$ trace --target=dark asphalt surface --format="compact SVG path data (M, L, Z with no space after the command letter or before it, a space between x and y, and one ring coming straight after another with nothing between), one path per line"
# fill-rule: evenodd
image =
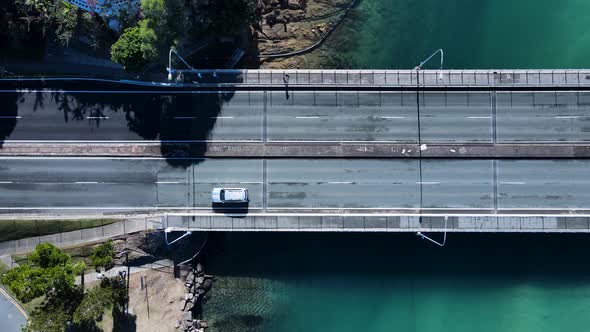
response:
M22 326L26 325L26 319L13 303L0 292L0 317L1 326L0 330L4 332L20 332Z
M162 159L3 158L0 162L0 210L23 209L57 210L82 208L92 210L124 209L135 210L161 208L211 208L210 193L213 187L247 187L250 192L250 208L285 209L413 209L422 207L428 209L590 209L590 194L587 189L590 183L590 160L430 160L370 159L208 159L196 161L188 168L170 166L169 161Z
M325 91L259 91L159 93L121 92L104 91L100 93L26 92L0 92L0 140L19 141L41 141L48 140L71 141L137 141L152 140L175 141L340 141L359 141L418 142L418 113L420 113L421 140L425 143L432 142L506 143L513 142L581 142L590 140L590 91L526 92L519 91L475 92L421 92L418 100L415 92Z

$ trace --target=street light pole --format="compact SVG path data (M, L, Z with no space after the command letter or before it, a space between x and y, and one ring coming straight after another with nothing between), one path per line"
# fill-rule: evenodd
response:
M440 70L442 70L444 62L444 52L442 49L438 49L429 56L425 60L421 61L419 65L415 67L417 79L416 78L417 85L416 90L417 112L417 119L418 141L419 165L419 171L420 193L420 209L424 208L423 207L423 186L422 182L423 178L422 173L422 152L421 127L420 104L420 76L419 72L425 64L431 60L435 55L440 53ZM442 79L442 72L439 72L439 79ZM418 234L420 237L421 235L419 232ZM421 216L420 221L421 223Z

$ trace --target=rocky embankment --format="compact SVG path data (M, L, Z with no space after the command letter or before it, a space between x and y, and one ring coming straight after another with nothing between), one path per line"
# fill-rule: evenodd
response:
M186 292L182 301L180 308L183 314L182 318L176 323L175 328L183 331L196 332L203 332L209 326L206 322L198 318L198 314L201 312L201 305L206 293L211 289L213 283L212 276L205 274L202 264L198 263L195 267L189 271L185 282Z

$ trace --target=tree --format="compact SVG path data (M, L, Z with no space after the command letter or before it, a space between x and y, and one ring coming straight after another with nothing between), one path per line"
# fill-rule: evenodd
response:
M78 28L81 16L81 11L76 7L62 0L57 6L57 8L53 14L52 19L55 23L56 28L55 31L55 35L58 42L63 46L68 46L70 41L74 36Z
M154 30L148 27L147 22L140 22L140 26L126 29L117 41L111 46L111 56L112 60L124 66L125 69L129 71L138 71L154 60L157 55L157 37Z
M70 256L65 253L60 249L49 243L42 243L37 245L35 250L30 254L29 259L35 264L42 268L51 268L60 265L64 265L70 261Z
M94 248L91 257L92 264L98 269L102 267L109 270L113 265L113 259L115 252L112 240L110 240L101 244L100 244Z
M50 244L44 243L38 245L33 253L29 256L31 262L38 266L25 265L21 265L8 271L2 278L2 282L7 285L20 301L26 302L43 295L51 290L59 292L63 291L67 292L69 288L73 287L76 275L81 273L84 269L84 263L72 264L70 257L61 250Z
M101 321L105 310L113 307L114 302L112 290L106 287L99 286L88 290L80 304L74 313L73 318L74 323L82 325L88 325L88 322L96 322Z
M161 20L165 21L168 15L166 5L164 0L141 0L141 9L143 13L145 18L153 20Z

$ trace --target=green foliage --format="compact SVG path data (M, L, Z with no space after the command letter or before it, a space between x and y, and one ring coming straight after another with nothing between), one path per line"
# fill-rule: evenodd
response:
M113 266L113 260L115 252L112 240L110 240L101 244L100 244L94 248L92 253L91 258L92 263L97 269L101 267L108 269Z
M64 265L70 261L71 257L60 249L49 243L42 243L37 245L35 250L30 254L29 258L31 262L37 265L42 268L51 268L60 265Z
M157 37L153 29L149 28L147 22L140 22L140 26L127 29L124 32L117 41L111 48L111 56L112 60L124 66L127 71L139 71L150 62L154 60L157 53Z
M148 19L139 22L139 34L141 42L140 48L142 53L143 58L148 62L150 62L156 59L158 55L158 46L157 48L158 41L158 37L154 29L150 28L151 21Z
M52 18L55 23L56 27L55 32L57 41L63 46L67 46L72 38L73 38L78 28L79 22L80 22L81 12L77 7L70 4L64 1L60 1L58 7L54 13Z
M66 324L69 320L70 316L62 306L42 306L42 307L33 311L30 316L28 325L22 329L23 332L62 332L66 330Z
M27 265L22 265L12 269L2 276L2 283L8 287L18 299L24 302L27 302L39 296L43 295L48 287L49 280L47 275L45 275L41 269L31 267Z
M23 302L27 302L35 298L46 294L49 290L60 291L64 291L74 286L75 276L84 270L84 263L72 264L70 257L58 248L50 244L45 243L37 246L35 251L29 256L32 263L39 266L21 265L12 269L2 276L2 283L8 286L18 299Z
M145 18L155 20L165 20L168 15L166 5L164 0L141 0L141 8Z
M97 322L101 321L105 310L112 308L114 303L113 290L106 287L98 286L100 287L95 287L87 291L82 301L74 313L73 318L74 323L80 324L84 324L85 321Z
M72 324L73 313L83 299L83 293L81 288L77 286L69 286L69 287L53 289L47 292L45 299L31 314L29 321L29 325L22 330L26 332L43 332L48 331L53 332L57 332L77 330ZM88 329L85 331L89 332L93 329ZM74 327L74 329L68 328L69 326Z
M83 299L73 314L73 322L78 326L91 326L93 323L101 321L106 310L112 310L114 316L123 312L127 301L126 285L123 279L116 277L102 279L100 285L87 291Z

